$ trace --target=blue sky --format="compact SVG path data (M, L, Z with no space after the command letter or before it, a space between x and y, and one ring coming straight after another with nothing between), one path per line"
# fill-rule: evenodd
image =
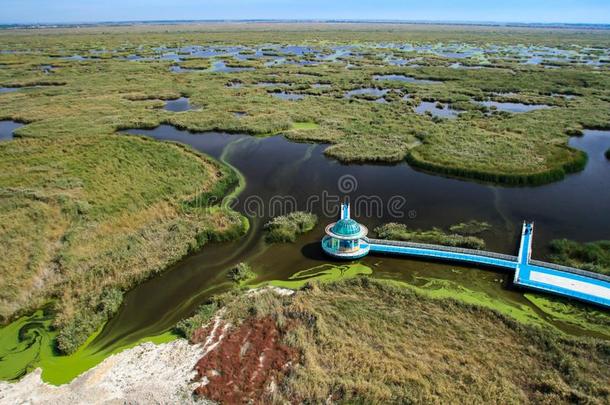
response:
M180 0L0 0L0 23L36 23L147 20L214 19L372 19L417 20L467 21L602 23L610 23L610 0L397 0Z

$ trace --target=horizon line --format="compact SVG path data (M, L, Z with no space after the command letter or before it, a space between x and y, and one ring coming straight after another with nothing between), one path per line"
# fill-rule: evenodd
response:
M182 23L373 23L408 24L453 25L518 26L558 27L565 26L595 27L605 29L610 29L610 22L605 23L569 22L539 22L533 21L529 22L511 21L476 20L434 20L418 19L414 20L402 19L320 19L313 18L305 19L266 19L196 19L124 20L73 21L69 22L0 22L0 27L55 27L79 25L109 25L148 24L171 25Z

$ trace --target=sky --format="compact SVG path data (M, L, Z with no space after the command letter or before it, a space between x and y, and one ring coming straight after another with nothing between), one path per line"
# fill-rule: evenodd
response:
M610 0L396 0L180 0L0 0L0 24L15 23L59 23L148 20L279 19L310 19L405 20L491 22L587 23L610 24Z

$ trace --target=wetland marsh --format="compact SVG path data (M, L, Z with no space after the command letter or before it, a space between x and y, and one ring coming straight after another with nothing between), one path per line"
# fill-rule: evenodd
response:
M583 242L610 239L610 163L603 154L610 146L610 40L596 32L559 32L550 39L534 30L478 32L463 28L346 29L329 25L313 39L294 27L274 34L258 28L172 32L109 29L110 33L65 31L33 35L27 32L0 32L0 52L0 73L0 88L17 90L0 93L0 142L3 249L1 315L7 325L0 330L4 379L17 378L37 364L43 366L43 378L55 383L65 382L113 352L151 338L161 341L174 338L170 330L214 295L235 287L225 274L243 261L257 276L246 284L297 287L312 279L333 280L363 275L392 281L436 298L451 298L491 308L513 318L563 334L608 339L609 315L604 309L513 289L510 273L371 255L347 269L323 256L318 244L325 225L336 217L318 205L305 206L312 196L379 196L385 203L396 195L406 198L401 217L355 211L355 216L371 229L386 222L401 221L411 229L445 229L473 219L492 225L480 235L490 250L514 255L522 220L536 221L534 255L542 260L550 257L549 242L563 238ZM256 197L266 203L278 196L297 202L293 210L308 210L318 216L318 225L292 243L267 245L262 226L274 216L264 204L262 212L252 212L246 203ZM356 179L357 187L347 192L339 186L345 175ZM238 198L232 205L218 203L229 192ZM80 364L64 374L62 360ZM73 354L64 358L54 351L59 340L59 349ZM9 252L27 252L28 261Z

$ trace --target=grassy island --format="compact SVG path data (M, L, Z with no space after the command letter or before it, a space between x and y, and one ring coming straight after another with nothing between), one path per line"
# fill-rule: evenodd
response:
M437 244L448 246L461 247L475 249L482 249L486 246L484 240L471 235L482 232L490 227L486 223L470 222L455 225L450 228L451 232L446 232L439 228L434 228L430 230L411 230L405 224L395 223L389 223L376 227L374 231L380 239L384 239L424 243Z
M297 236L313 229L317 223L317 215L301 211L296 211L286 215L275 217L265 225L266 234L265 236L265 240L270 243L293 242L296 240Z
M476 33L462 27L377 26L325 25L274 26L271 30L264 26L177 26L173 28L151 26L113 28L111 35L97 28L45 30L43 35L17 30L4 30L0 35L4 48L19 52L0 54L0 86L19 90L0 95L0 118L27 123L15 134L20 137L112 134L117 128L152 127L165 123L193 131L225 131L259 135L283 133L294 140L329 143L326 154L343 162L407 162L418 168L447 175L508 184L537 184L559 180L567 174L584 168L586 155L567 146L568 138L586 128L605 128L610 120L609 71L580 63L555 63L553 70L544 65L528 64L516 57L474 57L466 63L477 70L452 68L456 60L450 56L371 46L377 43L410 43L417 44L460 43L466 48L485 45L512 46L527 43L532 47L549 45L568 50L609 46L607 37L596 31L534 32L530 30L480 28ZM321 61L309 55L288 54L280 49L289 43L318 49L322 56L332 55L334 46L354 46L354 53ZM228 47L237 45L245 47L241 55L224 55L213 58L199 57L181 49L190 46ZM187 96L199 109L178 114L163 110L158 101ZM421 102L450 107L460 113L450 118L415 112ZM527 112L510 112L480 104L486 101L545 107ZM159 47L176 52L183 59L176 61L161 58ZM417 64L387 64L388 54L398 60L417 59ZM367 87L381 93L345 95ZM297 99L274 97L281 91ZM268 46L257 57L253 49ZM299 128L301 122L313 123L312 127ZM274 63L282 57L287 63ZM216 70L216 62L224 65Z

